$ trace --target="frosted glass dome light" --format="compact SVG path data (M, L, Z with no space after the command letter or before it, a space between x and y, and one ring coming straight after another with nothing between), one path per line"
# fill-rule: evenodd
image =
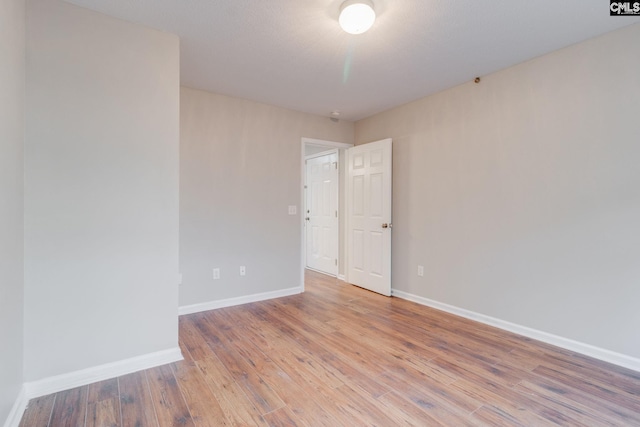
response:
M352 34L360 34L365 32L370 29L374 22L376 17L373 7L373 3L369 0L347 0L342 4L339 19L339 24L345 32Z

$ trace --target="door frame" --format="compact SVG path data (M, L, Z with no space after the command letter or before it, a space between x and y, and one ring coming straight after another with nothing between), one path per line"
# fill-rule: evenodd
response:
M301 152L300 161L301 169L299 185L300 185L300 198L301 202L299 229L301 230L300 247L300 292L304 292L304 275L306 263L306 246L305 213L304 208L306 204L305 193L306 170L305 163L306 157L305 150L307 145L321 146L326 147L328 151L336 148L338 151L345 150L354 146L353 144L303 137L301 140ZM340 183L341 175L338 169L338 200L340 200L340 195L345 191ZM338 259L340 260L343 255L338 244ZM339 214L338 228L343 220ZM339 267L338 269L338 277L340 277ZM340 162L340 156L338 156L338 162Z

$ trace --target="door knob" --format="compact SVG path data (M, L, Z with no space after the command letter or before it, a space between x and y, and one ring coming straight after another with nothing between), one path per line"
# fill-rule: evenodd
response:
M310 217L306 217L305 220L308 221L310 220Z
M390 223L383 223L382 226L382 228L386 229L387 228L392 228L392 224Z

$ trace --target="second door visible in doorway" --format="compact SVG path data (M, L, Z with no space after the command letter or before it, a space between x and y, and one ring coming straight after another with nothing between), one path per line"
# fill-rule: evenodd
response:
M306 259L307 268L336 276L338 272L337 258L338 254L338 185L337 152L334 153L307 158L306 163Z

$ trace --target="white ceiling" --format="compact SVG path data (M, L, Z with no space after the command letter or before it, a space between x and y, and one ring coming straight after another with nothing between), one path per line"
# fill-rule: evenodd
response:
M356 36L343 33L337 22L339 8L343 0L67 0L72 3L130 21L179 35L181 42L181 79L183 85L191 87L326 116L336 109L341 112L340 119L357 120L541 55L639 21L639 17L610 17L607 0L374 0L378 20L369 32Z

